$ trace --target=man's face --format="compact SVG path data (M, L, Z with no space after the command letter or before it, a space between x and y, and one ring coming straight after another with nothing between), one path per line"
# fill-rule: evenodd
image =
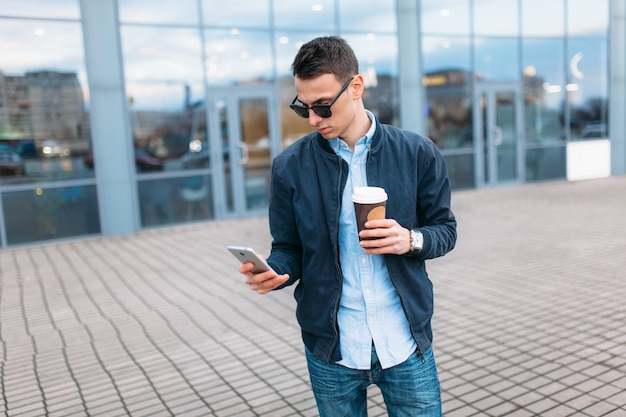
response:
M353 91L351 83L347 86L346 90L337 97L342 88L342 83L336 79L335 75L331 74L324 74L315 78L305 80L295 77L295 86L297 93L297 101L306 106L311 106L317 104L327 104L336 99L331 108L332 115L328 118L322 118L310 109L308 120L310 125L316 129L325 139L332 139L343 136L349 128L353 120L356 109Z

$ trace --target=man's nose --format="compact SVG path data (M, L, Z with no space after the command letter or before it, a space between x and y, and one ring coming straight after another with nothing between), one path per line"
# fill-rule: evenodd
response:
M317 125L322 118L316 114L313 110L309 108L308 110L309 114L308 121L310 126L314 127L317 126Z

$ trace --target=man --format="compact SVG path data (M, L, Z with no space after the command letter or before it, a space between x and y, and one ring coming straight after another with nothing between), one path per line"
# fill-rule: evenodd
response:
M296 283L297 318L301 327L312 387L321 417L367 416L366 387L373 382L380 387L390 416L441 416L440 388L432 347L431 317L433 312L432 286L425 269L425 260L444 255L454 247L456 240L456 222L450 206L450 187L444 160L432 141L420 135L380 123L363 105L364 79L358 72L358 61L349 45L339 37L323 37L312 40L300 48L292 66L297 95L290 107L300 116L306 118L317 131L302 138L279 155L273 162L269 214L272 248L268 261L274 271L252 274L252 263L245 263L240 268L247 284L261 294ZM351 196L355 186L383 187L388 195L386 219L369 221L359 235Z

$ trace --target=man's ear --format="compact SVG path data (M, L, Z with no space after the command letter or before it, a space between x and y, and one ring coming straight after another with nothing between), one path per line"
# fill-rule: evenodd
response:
M351 85L352 83L352 98L355 99L359 99L363 97L365 85L364 87L364 79L362 74L357 74L353 79Z

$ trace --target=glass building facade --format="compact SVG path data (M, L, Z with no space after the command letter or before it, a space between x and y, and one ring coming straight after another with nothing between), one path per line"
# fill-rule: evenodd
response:
M623 2L607 0L392 0L363 5L359 0L321 0L298 2L287 0L177 0L0 0L0 235L2 247L83 236L124 234L147 228L266 213L271 159L310 130L306 120L298 118L288 107L295 94L290 65L300 45L317 36L340 35L354 47L366 82L365 105L383 121L426 134L437 144L446 158L454 190L567 178L569 145L576 142L610 141L613 175L623 174L625 161L623 116L626 91L623 80L626 69L624 39L610 38L625 28Z
M561 178L566 177L566 153L568 141L608 137L609 71L609 1L590 2L583 0L515 0L431 1L423 0L420 17L423 67L426 90L428 134L448 156L448 164L454 187L470 187Z

